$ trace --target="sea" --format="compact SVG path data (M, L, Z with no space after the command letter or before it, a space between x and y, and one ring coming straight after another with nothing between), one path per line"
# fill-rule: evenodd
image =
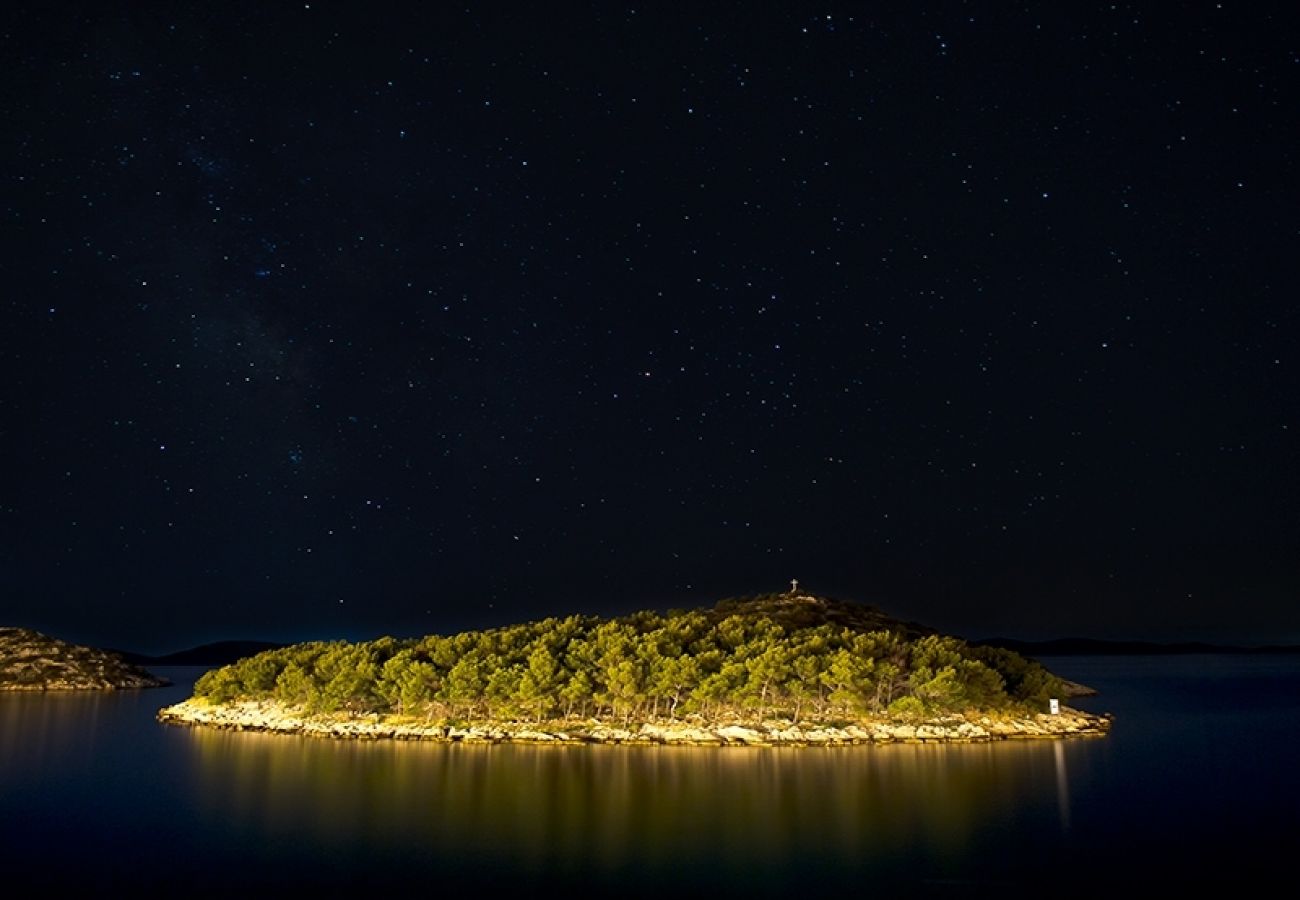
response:
M485 745L343 741L195 729L156 722L157 709L187 697L201 668L156 668L173 687L116 693L0 694L0 894L17 898L34 891L109 890L142 896L275 895L355 896L357 892L415 892L420 897L577 894L616 897L1000 896L1029 891L1046 897L1126 895L1137 889L1168 892L1220 886L1235 893L1293 881L1300 864L1300 655L1042 657L1049 669L1099 692L1067 703L1115 717L1108 737L981 744L784 748Z

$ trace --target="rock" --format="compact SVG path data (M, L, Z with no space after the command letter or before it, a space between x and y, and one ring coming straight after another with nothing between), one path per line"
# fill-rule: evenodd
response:
M737 725L730 725L718 729L716 733L723 740L748 744L763 744L767 743L763 736L756 730Z
M158 717L162 722L239 730L288 733L348 740L400 739L476 743L522 742L537 743L596 743L735 746L838 746L873 743L960 742L1071 737L1106 734L1110 719L1066 709L1061 715L1014 718L982 715L972 722L961 716L914 724L884 721L873 721L843 725L732 722L714 727L702 722L675 721L638 724L634 730L594 720L562 729L515 722L487 722L461 726L378 716L315 715L271 701L244 701L222 704L193 699L159 710Z
M134 689L163 686L171 683L165 679L156 677L143 668L128 663L117 653L69 643L26 629L6 627L0 629L0 691L50 691Z

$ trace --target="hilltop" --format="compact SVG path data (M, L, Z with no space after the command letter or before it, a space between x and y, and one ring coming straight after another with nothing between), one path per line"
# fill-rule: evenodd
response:
M857 632L887 631L912 639L939 634L936 630L920 624L896 618L872 605L792 592L725 598L703 612L714 624L734 614L754 618L766 618L789 631L828 625L844 628Z
M156 677L141 667L128 663L117 653L65 642L28 629L12 627L0 627L0 691L52 691L133 689L168 685L168 681Z
M1105 733L1110 720L1072 710L1049 715L1049 700L1076 695L1075 687L1011 650L977 646L889 616L875 607L790 592L728 599L706 609L638 612L614 619L577 615L460 634L401 640L389 637L362 643L314 642L270 650L204 674L196 683L193 699L159 712L165 722L337 736L459 740L646 740L664 743L852 743L901 739L967 740Z

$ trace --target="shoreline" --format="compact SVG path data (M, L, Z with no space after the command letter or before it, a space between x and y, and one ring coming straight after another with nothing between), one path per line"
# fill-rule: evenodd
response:
M148 690L160 687L171 687L171 682L161 681L157 683L135 684L68 684L62 683L27 685L0 685L0 693L67 693L88 692L109 693L138 690Z
M244 701L220 705L192 699L158 710L157 719L163 724L341 740L387 740L482 744L513 743L544 744L608 744L702 746L836 746L935 743L987 743L1008 740L1032 740L1103 736L1109 732L1111 718L1062 706L1056 715L1005 716L991 713L970 713L911 723L867 719L852 724L794 723L787 721L707 723L682 720L621 724L593 720L540 723L491 721L469 724L431 723L411 716L312 714L272 701Z

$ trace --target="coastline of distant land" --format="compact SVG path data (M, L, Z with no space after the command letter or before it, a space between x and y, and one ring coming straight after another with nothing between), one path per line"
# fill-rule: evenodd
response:
M988 638L969 641L974 646L988 646L1011 650L1024 656L1123 655L1236 654L1289 654L1300 653L1300 645L1230 645L1201 642L1163 642L1132 640L1114 640L1083 638L1064 638L1032 641L1007 638Z
M161 655L149 655L120 650L114 651L129 663L146 667L155 666L213 666L226 665L268 650L280 649L287 644L253 640L223 640Z
M169 681L125 660L116 652L69 643L26 628L0 627L0 691L17 692L104 690L134 689L167 686Z

